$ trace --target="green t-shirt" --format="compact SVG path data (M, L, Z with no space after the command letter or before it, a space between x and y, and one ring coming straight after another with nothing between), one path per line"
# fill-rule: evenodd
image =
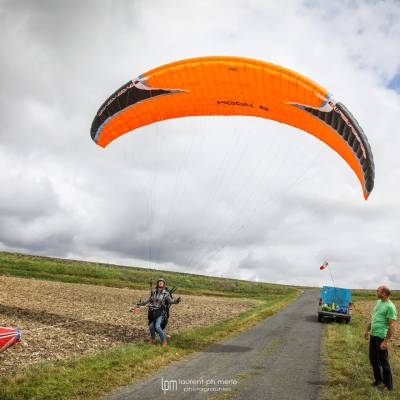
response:
M374 307L372 314L371 331L371 336L377 336L381 338L385 338L389 327L388 319L397 320L397 313L395 305L389 300L385 301L379 299Z

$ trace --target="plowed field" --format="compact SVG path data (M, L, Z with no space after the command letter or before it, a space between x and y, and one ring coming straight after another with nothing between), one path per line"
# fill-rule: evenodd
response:
M141 290L123 289L81 284L64 283L0 276L0 326L17 326L22 330L23 342L0 355L0 374L6 371L20 369L40 361L66 358L76 354L88 354L111 346L146 339L148 335L147 322L147 312L144 307L140 314L129 313L129 307L140 299L148 297L148 291ZM254 306L257 301L218 297L183 295L181 304L172 306L167 333L173 336L174 332L194 327L209 325L236 315Z

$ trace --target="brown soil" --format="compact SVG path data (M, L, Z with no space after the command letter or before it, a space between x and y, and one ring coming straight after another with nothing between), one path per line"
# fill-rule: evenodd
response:
M0 276L0 326L17 326L22 330L23 341L0 355L0 375L7 371L20 369L41 361L67 358L73 355L92 353L111 346L146 339L148 336L146 308L142 308L140 314L129 313L130 306L141 298L145 299L148 295L148 291L125 289L79 284L64 283ZM254 306L256 301L250 300L184 295L180 304L172 306L167 330L169 334L186 329L211 324L236 315Z

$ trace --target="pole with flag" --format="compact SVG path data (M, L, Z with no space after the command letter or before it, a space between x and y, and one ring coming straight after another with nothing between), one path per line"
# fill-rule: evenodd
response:
M332 273L330 268L327 267L329 267L329 263L326 261L324 261L322 265L321 264L320 269L321 271L328 268L329 273L332 281L333 287L335 287L335 284Z
M337 301L336 296L336 288L335 284L331 270L332 269L327 267L329 267L329 263L326 261L324 261L320 268L321 271L328 268L328 269L332 283L334 290L334 303L335 305Z

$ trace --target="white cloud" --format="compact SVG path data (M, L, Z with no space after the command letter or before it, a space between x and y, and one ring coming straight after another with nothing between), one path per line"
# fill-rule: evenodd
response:
M304 1L267 2L254 0L243 2L222 1L116 2L1 2L0 9L3 56L0 62L2 89L0 96L1 140L0 248L86 259L159 266L171 269L286 283L313 285L330 282L318 269L320 261L329 259L340 286L373 287L384 281L400 289L400 252L397 243L400 232L399 192L400 167L397 154L400 143L395 131L400 109L400 96L389 84L400 70L399 2L324 2ZM376 187L367 203L363 201L357 179L340 157L311 136L274 122L249 118L190 118L150 125L117 140L105 150L94 146L89 137L90 122L102 101L121 84L155 66L178 59L203 55L240 55L273 62L300 72L325 86L353 112L365 130L373 149L376 167Z

